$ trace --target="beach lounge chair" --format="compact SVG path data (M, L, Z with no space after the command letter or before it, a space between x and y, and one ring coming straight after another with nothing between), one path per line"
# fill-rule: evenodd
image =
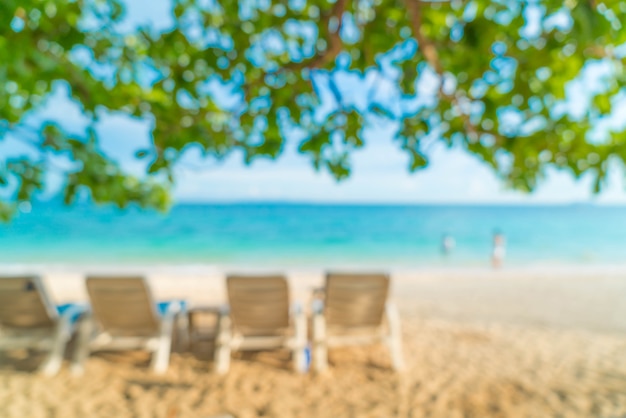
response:
M0 349L7 350L25 348L50 351L45 361L41 364L39 371L47 376L55 375L61 367L65 349L73 331L73 320L78 314L81 307L77 305L63 305L58 307L53 304L46 291L40 278L36 276L23 276L19 277L0 277Z
M151 368L156 373L163 373L168 369L175 320L184 305L178 301L158 305L154 302L146 280L141 277L90 277L85 280L92 309L80 321L77 346L72 367L73 373L79 375L83 373L83 365L90 352L101 350L124 350L143 349L152 353Z
M384 274L327 274L327 277L322 299L314 301L313 310L313 357L315 370L321 372L328 368L327 353L329 347L361 345L383 342L388 346L394 370L401 370L404 366L402 351L400 321L398 311L388 300L390 278Z
M226 279L229 304L229 310L222 312L219 319L215 353L215 369L217 373L224 374L229 370L231 351L256 350L286 348L292 351L293 365L296 372L306 372L308 366L306 355L307 335L305 315L299 308L290 309L289 287L286 278L282 276L230 276Z

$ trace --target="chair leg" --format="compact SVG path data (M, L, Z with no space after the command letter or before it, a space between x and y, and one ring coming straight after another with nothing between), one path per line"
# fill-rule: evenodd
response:
M216 344L214 354L215 372L222 375L227 373L230 367L232 334L231 327L231 321L229 315L221 315L218 324L218 333L216 339Z
M166 372L168 368L172 344L172 337L175 315L165 315L162 320L161 325L161 329L156 349L153 353L151 363L151 368L155 374L162 374Z
M52 346L49 354L39 370L43 374L47 376L52 376L57 374L61 367L65 349L70 336L70 330L71 326L68 319L69 318L61 317L55 329Z
M78 333L77 344L75 349L71 366L71 371L73 375L78 376L82 375L84 372L84 363L90 353L90 341L93 334L94 328L93 318L89 314L85 314L78 320Z
M326 324L324 316L320 312L313 315L313 330L314 352L313 354L315 367L316 372L322 372L326 371L328 367L326 335Z
M294 315L295 337L293 352L294 370L300 373L306 373L308 369L308 364L306 352L307 348L307 329L306 316L301 312Z
M400 319L398 311L395 306L391 304L386 304L386 314L389 330L389 335L387 341L392 362L392 366L394 370L399 371L403 370L405 366L402 351L402 343Z
M175 330L176 328L177 351L188 351L190 348L189 321L188 314L183 311L177 313L176 318L176 323Z

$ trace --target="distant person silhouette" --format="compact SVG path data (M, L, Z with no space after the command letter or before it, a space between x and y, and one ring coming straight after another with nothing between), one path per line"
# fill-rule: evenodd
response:
M506 255L506 243L504 235L500 230L495 230L493 237L492 265L496 269L502 267L505 255Z
M443 234L441 249L444 256L448 256L455 247L456 243L454 239L451 235L447 234Z

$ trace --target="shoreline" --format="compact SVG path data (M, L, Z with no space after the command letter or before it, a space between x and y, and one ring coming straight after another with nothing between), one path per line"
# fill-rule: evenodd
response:
M106 263L77 262L71 263L12 263L0 262L0 275L21 274L75 273L95 273L100 274L104 273L158 274L163 273L187 275L207 274L211 275L241 272L262 274L267 272L289 274L289 272L323 273L327 271L367 271L386 272L390 274L405 274L436 275L472 277L483 275L492 275L514 276L531 274L537 276L571 275L575 276L604 275L626 275L626 263L546 263L540 262L507 264L497 269L492 268L488 263L461 265L420 264L412 265L393 263L331 263L259 263L174 263L170 262L156 263L138 262L120 263L116 262Z

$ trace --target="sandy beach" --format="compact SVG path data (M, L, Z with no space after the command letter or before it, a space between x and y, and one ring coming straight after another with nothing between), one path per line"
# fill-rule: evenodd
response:
M431 269L393 272L393 297L401 312L407 370L399 375L390 370L388 352L381 346L330 350L330 371L323 375L296 375L290 371L287 352L237 353L228 376L211 374L210 343L196 343L190 352L173 352L170 367L165 376L156 376L147 371L148 355L139 352L95 354L88 360L84 377L71 377L66 363L59 375L49 379L32 373L42 356L19 351L0 354L0 417L117 417L152 417L181 418L221 416L252 417L626 417L626 271L622 268L573 267L561 268L538 267L509 269L495 272L483 269ZM186 298L192 306L221 304L225 301L224 276L226 269L165 267L157 268L133 267L121 271L146 274L157 299ZM56 302L85 301L83 274L89 271L104 272L93 268L40 268ZM307 307L311 288L323 284L323 270L288 270L294 300Z

